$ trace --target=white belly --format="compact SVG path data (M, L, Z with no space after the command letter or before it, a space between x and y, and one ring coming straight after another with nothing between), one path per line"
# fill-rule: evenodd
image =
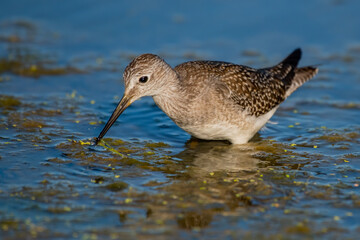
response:
M200 139L209 140L228 140L235 144L243 144L249 141L253 135L251 131L247 130L239 129L239 127L234 125L216 124L217 125L187 126L182 128L192 135Z
M276 110L276 108L266 114L259 117L247 116L243 121L239 120L239 123L235 125L227 122L221 122L214 124L193 125L179 126L189 133L194 136L200 139L211 140L227 140L234 144L243 144L248 142L266 123L269 120Z

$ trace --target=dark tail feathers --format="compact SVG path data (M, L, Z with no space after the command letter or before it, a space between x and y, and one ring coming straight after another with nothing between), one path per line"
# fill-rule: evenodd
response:
M297 67L302 55L302 52L300 48L297 48L281 62L277 65L271 68L263 69L273 73L275 78L280 80L284 83L286 91L285 97L287 97L299 87L314 76L315 76L318 71L319 70L315 67L310 66L306 67L298 68Z
M278 65L282 66L285 69L290 67L291 70L288 71L288 73L282 80L286 87L286 93L285 97L287 97L299 87L309 80L317 74L318 70L316 67L310 66L299 68L297 68L300 59L302 54L301 48L297 48L286 58Z
M273 74L275 78L280 80L284 83L286 87L289 87L295 75L295 70L301 57L302 52L300 48L296 49L287 57L281 62L275 66L274 67L263 69L269 71Z
M281 63L285 65L289 65L293 67L294 68L296 68L302 55L302 52L300 48L298 48L294 50L289 56L284 59Z

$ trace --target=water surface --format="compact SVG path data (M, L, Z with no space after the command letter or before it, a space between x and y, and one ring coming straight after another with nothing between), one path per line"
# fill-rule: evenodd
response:
M202 239L320 239L356 239L360 231L360 96L360 18L357 12L360 4L354 1L303 1L289 5L288 1L254 1L250 3L240 3L236 1L182 1L177 2L157 1L107 2L75 0L70 2L56 1L10 1L3 3L0 12L0 234L3 239L167 239L171 238ZM98 135L123 93L122 71L135 55L147 52L159 54L173 66L184 61L199 59L223 60L259 67L272 66L297 47L302 47L304 53L301 65L319 64L320 71L316 78L305 84L281 105L269 124L249 143L243 146L232 146L225 142L210 142L193 140L158 109L151 98L144 98L132 104L110 130L105 141L111 148L88 146L89 139Z

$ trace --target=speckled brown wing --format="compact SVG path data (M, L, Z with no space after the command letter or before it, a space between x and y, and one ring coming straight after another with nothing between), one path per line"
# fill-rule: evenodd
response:
M254 69L243 66L237 66L235 65L232 70L232 74L227 78L220 78L221 81L226 84L230 91L231 92L230 97L237 104L250 115L259 116L268 112L277 106L283 101L285 100L285 86L282 81L274 77L274 74L268 71Z
M175 67L175 71L179 73L180 78L185 80L184 84L192 86L196 89L203 89L195 86L201 84L208 84L214 86L224 97L232 99L241 109L251 115L260 116L270 111L284 101L288 95L304 82L312 77L316 73L300 74L304 72L308 72L314 68L304 68L303 72L296 68L301 56L301 49L296 49L286 58L280 63L274 67L259 69L255 69L245 66L225 62L211 61L197 61L184 63ZM194 92L194 96L199 93Z
M274 73L267 70L258 70L248 67L225 62L211 61L195 61L181 64L175 67L175 70L179 75L187 89L194 89L193 91L200 89L203 89L195 85L205 84L215 87L218 92L226 98L233 100L235 104L250 115L259 116L268 112L282 102L285 98L285 86L280 80L274 79ZM193 95L196 96L201 92L194 92Z

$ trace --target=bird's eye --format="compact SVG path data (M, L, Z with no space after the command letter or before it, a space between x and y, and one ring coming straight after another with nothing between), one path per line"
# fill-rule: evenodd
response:
M148 81L148 77L147 76L143 76L139 78L139 82L142 83L146 83Z

